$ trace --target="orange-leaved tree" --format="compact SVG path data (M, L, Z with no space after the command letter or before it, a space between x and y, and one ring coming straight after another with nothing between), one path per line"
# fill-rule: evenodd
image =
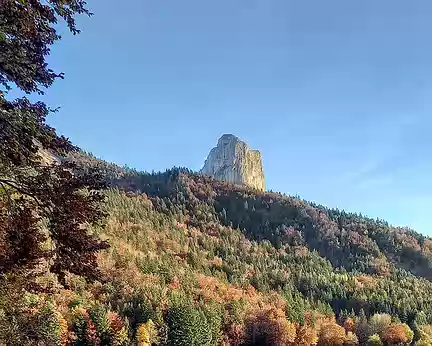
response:
M409 345L412 341L414 334L408 325L401 323L393 324L385 328L381 334L381 339L385 344L390 346L397 345Z
M318 339L318 346L343 346L346 340L346 336L345 329L334 322L330 322L326 323L323 323L321 326Z
M250 314L246 319L246 332L249 344L256 345L268 345L281 346L290 345L294 343L296 336L296 329L295 325L287 320L285 312L283 310L276 308L269 308L265 309L260 309Z

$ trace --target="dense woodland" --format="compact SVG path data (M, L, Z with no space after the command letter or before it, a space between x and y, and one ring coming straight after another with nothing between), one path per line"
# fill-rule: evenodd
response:
M15 311L13 326L3 320L3 326L17 331L17 337L37 335L43 340L46 332L41 324L45 317L52 319L51 338L59 344L90 345L312 345L432 345L432 283L428 280L431 240L407 229L395 228L382 221L319 206L292 197L274 193L263 193L213 180L184 169L172 169L163 173L147 174L105 163L85 154L74 154L68 157L84 170L97 168L106 178L107 187L105 208L108 216L105 225L92 227L91 233L109 242L111 248L100 253L98 263L103 276L99 281L88 283L77 275L68 275L66 289L58 284L54 277L47 275L39 279L52 293L27 293L22 299L20 312ZM3 311L9 315L8 304L3 302Z
M386 222L323 207L296 198L275 193L264 193L224 183L178 168L161 173L147 174L109 164L81 151L47 124L45 118L55 111L42 102L31 102L28 98L10 99L9 91L14 88L28 94L43 94L63 74L50 69L46 61L51 45L61 39L56 30L61 19L74 35L79 33L75 20L76 15L91 15L84 0L0 0L0 345L142 345L198 346L203 345L432 345L432 240L408 229L391 227Z

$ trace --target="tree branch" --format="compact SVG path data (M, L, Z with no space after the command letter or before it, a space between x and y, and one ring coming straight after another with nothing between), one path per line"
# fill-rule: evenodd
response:
M5 192L10 203L13 204L13 202L8 190L7 189L2 181L0 181L0 184Z
M5 190L7 190L4 188L4 184L16 190L20 193L24 195L28 196L35 200L35 201L38 205L38 206L42 208L43 207L37 198L30 193L26 191L15 185L16 183L16 182L8 180L2 179L0 179L0 182Z

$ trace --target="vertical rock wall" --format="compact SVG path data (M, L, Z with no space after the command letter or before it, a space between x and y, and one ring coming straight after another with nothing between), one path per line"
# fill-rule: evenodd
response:
M251 150L246 143L242 141L237 137L231 134L224 134L219 140L217 146L211 150L200 173L214 177L216 179L226 181L231 183L249 186L258 190L266 191L264 172L261 153L259 151Z

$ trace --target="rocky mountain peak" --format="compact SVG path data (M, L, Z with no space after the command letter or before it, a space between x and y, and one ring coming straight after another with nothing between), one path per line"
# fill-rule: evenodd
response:
M219 139L216 147L211 150L201 171L202 174L211 176L216 179L225 181L236 184L249 186L258 190L266 191L264 172L261 153L259 151L253 150L236 136L232 134L224 134Z

